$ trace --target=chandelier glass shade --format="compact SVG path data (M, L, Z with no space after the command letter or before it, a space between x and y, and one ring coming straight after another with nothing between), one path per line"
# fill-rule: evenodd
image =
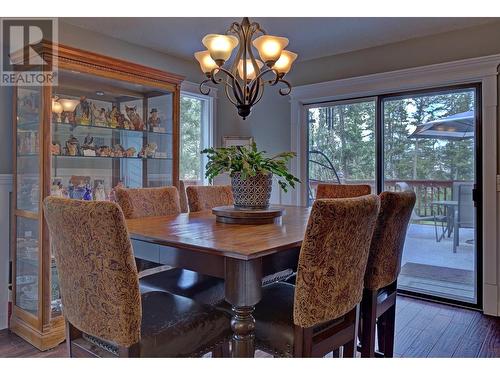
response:
M234 23L230 26L225 35L219 34L208 34L201 41L208 50L196 52L194 56L199 63L202 71L207 77L200 85L200 92L208 96L210 89L204 85L209 82L223 85L227 97L236 107L240 116L244 119L250 115L252 107L259 102L263 95L265 85L274 86L280 84L284 85L279 91L280 95L288 95L291 91L291 84L283 78L290 70L293 63L297 57L296 53L285 50L289 42L287 38L269 35L255 22L250 23L249 19L245 17L241 23ZM257 50L260 60L255 57L253 47ZM231 57L236 47L238 47L237 52Z

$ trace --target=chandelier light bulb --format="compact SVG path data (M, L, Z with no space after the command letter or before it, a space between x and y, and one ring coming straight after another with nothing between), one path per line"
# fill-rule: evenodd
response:
M253 44L257 49L261 58L268 66L272 66L279 58L283 49L288 45L289 41L287 38L268 35L262 35L254 40Z
M253 65L251 59L247 59L246 62L246 66L247 80L251 80L255 78L256 77L256 73ZM238 73L241 78L244 78L243 69L243 61L241 58L238 64ZM259 70L262 68L263 64L260 60L256 60Z
M275 69L281 74L285 74L289 72L291 68L293 62L295 61L298 56L296 53L290 51L284 50L283 50L280 57L276 62L273 67Z
M204 74L209 74L211 73L213 69L218 67L217 63L211 58L210 53L209 51L199 51L194 54L195 58L199 62L201 69Z
M209 52L212 59L220 66L229 59L233 50L239 43L238 39L234 36L230 35L212 34L207 34L202 40L202 42Z
M58 101L62 106L64 111L67 112L73 112L78 104L79 104L79 100L65 99L59 99L59 101Z
M52 112L57 114L61 114L63 112L63 108L62 104L57 101L54 99L52 99Z

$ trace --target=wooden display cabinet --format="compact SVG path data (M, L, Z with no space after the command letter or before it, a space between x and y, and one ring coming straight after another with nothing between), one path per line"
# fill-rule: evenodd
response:
M152 187L170 185L178 186L180 85L183 77L143 66L60 45L55 56L49 43L43 43L37 52L47 60L57 56L58 66L58 86L16 87L14 94L14 133L13 155L14 184L12 226L13 301L10 329L41 350L53 348L64 340L64 326L55 263L50 248L50 240L42 209L43 199L50 195L62 196L78 199L113 199L113 188L120 184L129 187ZM74 111L61 111L65 98L78 103Z

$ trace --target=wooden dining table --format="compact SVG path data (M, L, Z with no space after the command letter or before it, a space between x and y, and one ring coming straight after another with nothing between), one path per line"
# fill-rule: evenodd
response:
M219 223L211 211L205 211L168 216L134 219L127 220L128 229L134 244L135 256L176 267L192 270L204 274L225 279L225 300L232 306L233 316L231 320L232 335L232 357L253 357L255 349L255 321L252 314L261 297L263 277L288 269L296 270L300 248L302 243L311 208L292 206L277 206L285 209L283 216L277 223L258 225L233 224Z

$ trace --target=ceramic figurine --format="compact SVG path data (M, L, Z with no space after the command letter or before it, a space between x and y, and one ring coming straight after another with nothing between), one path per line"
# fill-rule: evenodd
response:
M161 120L158 115L158 111L156 108L152 108L150 112L150 115L148 119L148 125L150 130L156 132L160 132L161 128L160 129L161 121Z
M134 130L140 130L140 131L144 130L144 124L142 119L138 113L137 112L137 106L131 107L125 105L125 110L128 117L129 118Z
M99 108L98 109L94 103L92 103L92 111L94 119L94 125L97 126L107 126L106 111L104 107Z
M113 202L116 202L116 189L123 188L125 187L122 181L119 181L117 185L111 190L109 196L109 200Z
M107 157L111 156L111 152L112 152L111 148L109 146L103 145L105 146L100 146L97 150L97 156L103 157Z
M133 147L128 148L125 152L125 156L128 157L134 157L136 153L136 149Z
M35 183L31 186L30 197L31 204L35 206L38 205L39 200L39 196L40 192L39 185L38 183Z
M51 187L51 196L59 197L63 198L64 197L64 193L63 188L61 181L53 181L53 183Z
M84 200L91 201L93 199L92 196L92 191L89 184L86 184L85 187L85 192L82 199Z
M74 124L75 122L75 117L74 112L72 112L64 111L63 113L62 111L61 118L62 122L68 124Z
M106 193L102 181L98 181L94 190L94 200L99 201L105 201L106 199Z
M116 128L118 125L118 117L120 114L117 106L113 105L112 108L106 115L108 126L112 128Z
M66 141L66 155L73 156L77 156L80 154L79 149L79 142L77 138L73 136L69 136L71 137Z
M90 119L91 113L90 115L91 110L89 102L85 96L81 96L83 97L80 97L80 102L75 109L74 114L75 112L75 119L78 124L83 125L90 125Z
M138 155L138 157L145 158L154 158L156 153L157 146L155 143L152 143L148 144L142 148Z
M61 148L59 144L57 143L52 143L50 147L51 155L60 155L61 153Z
M125 156L125 150L122 145L118 144L115 144L112 151L114 157L121 157Z
M133 126L132 125L128 119L126 118L124 118L123 123L123 129L130 130L134 130Z
M84 156L96 156L96 148L95 146L93 137L89 135L87 135L84 140L84 144L81 147L82 151Z

